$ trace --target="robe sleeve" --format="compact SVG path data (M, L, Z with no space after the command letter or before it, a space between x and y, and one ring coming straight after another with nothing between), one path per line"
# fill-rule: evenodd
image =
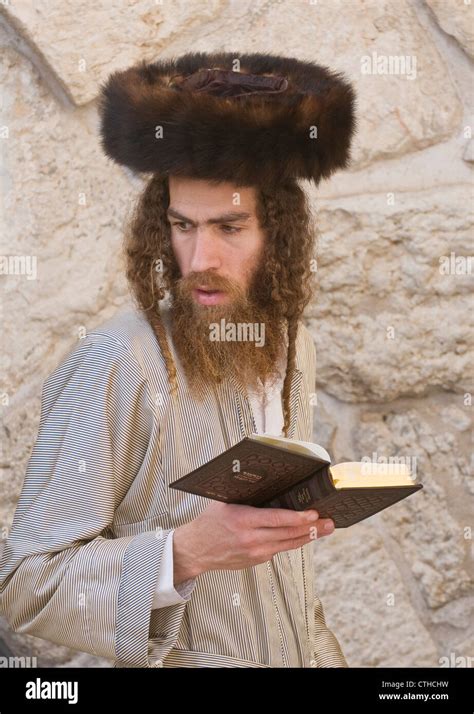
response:
M319 597L315 594L314 603L315 639L314 660L312 665L316 667L348 667L348 665L338 641L334 634L327 626L322 603Z
M155 415L147 381L133 353L112 336L95 334L87 336L48 377L43 386L39 430L30 459L11 528L0 555L0 608L14 632L26 633L74 649L121 662L125 666L146 667L157 666L175 644L185 608L185 602L165 608L160 613L160 637L150 639L150 621L154 594L169 530L149 531L126 537L113 537L112 525L115 511L129 490L149 448Z

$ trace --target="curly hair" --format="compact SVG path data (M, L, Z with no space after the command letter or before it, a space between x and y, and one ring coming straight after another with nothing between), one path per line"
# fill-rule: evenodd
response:
M271 299L280 303L282 317L286 319L288 344L287 361L282 393L284 424L284 434L288 436L290 417L290 407L289 403L291 378L296 362L296 339L298 324L305 308L315 293L313 264L314 236L311 212L306 194L295 179L269 186L256 185L257 218L266 236L263 259L271 285ZM155 334L164 357L172 393L177 392L176 369L168 343L165 329L160 312L159 301L164 299L169 288L181 275L171 244L171 230L166 214L169 203L169 186L167 177L155 173L139 197L125 231L126 276L131 288L133 298L144 313Z

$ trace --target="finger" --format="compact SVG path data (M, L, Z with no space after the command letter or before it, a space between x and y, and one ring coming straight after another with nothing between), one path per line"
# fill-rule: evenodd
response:
M280 542L278 545L278 549L276 552L295 549L299 548L315 540L315 538L308 536L301 537ZM330 531L324 533L324 535L330 535ZM318 537L322 537L319 534Z
M332 519L328 518L321 518L313 522L302 524L298 526L289 527L265 528L258 528L254 530L255 535L263 542L278 541L287 541L305 536L306 535L315 539L329 533L329 531L324 531L326 524L334 525Z
M315 529L312 530L312 538L315 539L325 536L330 535L335 529L335 525L334 521L330 518L323 518L318 520L317 525L317 530Z
M310 509L303 511L295 511L290 509L274 508L252 508L249 513L251 521L250 525L254 527L259 527L276 528L293 527L308 523L313 523L318 519L319 515L315 509Z
M295 549L300 548L312 542L313 539L307 536L307 537L292 539L285 541L280 542L276 551L276 553L281 552L287 551Z

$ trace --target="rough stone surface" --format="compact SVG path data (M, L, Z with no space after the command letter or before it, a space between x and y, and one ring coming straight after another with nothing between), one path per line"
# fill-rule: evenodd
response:
M452 253L462 258L467 256L474 223L471 205L471 188L468 184L436 190L425 190L404 195L395 192L394 205L389 205L386 193L340 198L318 209L319 248L318 271L320 294L308 314L318 350L319 385L344 401L382 401L408 395L422 395L434 387L465 393L470 387L469 366L473 344L472 318L471 274L439 273L446 259L449 270Z
M431 8L437 19L441 28L447 33L455 38L472 59L474 56L474 7L472 2L464 0L426 0L427 5Z
M349 529L342 529L333 536L316 541L314 545L316 566L315 586L324 604L327 623L337 635L348 662L349 666L385 667L398 667L402 661L405 667L434 666L437 656L436 645L412 604L402 575L391 557L375 527L371 523L377 517L372 517L371 522L357 524Z
M1 400L3 445L0 478L0 539L7 536L38 425L42 382L85 332L108 318L129 300L121 256L123 224L143 184L105 159L99 146L96 101L99 88L110 72L135 62L195 51L273 52L316 61L344 72L357 86L359 127L351 169L309 191L317 222L318 293L305 318L317 346L317 401L313 439L328 449L334 462L355 460L375 454L416 459L416 476L424 490L370 519L315 543L315 579L329 623L339 638L351 666L441 667L445 658L456 666L474 665L472 504L474 492L472 453L472 301L467 257L472 249L472 53L472 5L458 0L295 1L213 0L207 3L177 2L98 4L54 0L35 4L22 0L3 4L0 24L2 105L1 174L1 255L29 256L37 260L36 280L22 275L2 276ZM0 636L16 655L37 656L39 666L111 666L111 662L9 630L6 622L0 619ZM416 73L361 73L361 61L374 56L387 61L395 56L416 60ZM462 266L440 273L440 260L452 258Z
M223 0L211 0L205 3L192 3L183 1L151 3L147 0L135 0L129 3L89 3L85 0L49 0L43 3L32 3L28 0L16 0L7 4L8 16L11 25L30 45L36 54L37 61L58 81L75 104L81 105L94 100L97 94L98 86L113 71L123 69L142 60L152 61L160 57L168 44L185 30L194 32L216 14L225 4Z

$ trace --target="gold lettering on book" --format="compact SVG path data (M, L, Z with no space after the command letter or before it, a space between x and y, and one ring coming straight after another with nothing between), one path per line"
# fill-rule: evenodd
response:
M297 492L297 501L300 503L307 503L311 501L311 496L309 490L305 487Z
M236 473L235 472L234 477L240 480L247 481L254 483L259 481L264 477L261 475L252 473L244 471L242 472Z

